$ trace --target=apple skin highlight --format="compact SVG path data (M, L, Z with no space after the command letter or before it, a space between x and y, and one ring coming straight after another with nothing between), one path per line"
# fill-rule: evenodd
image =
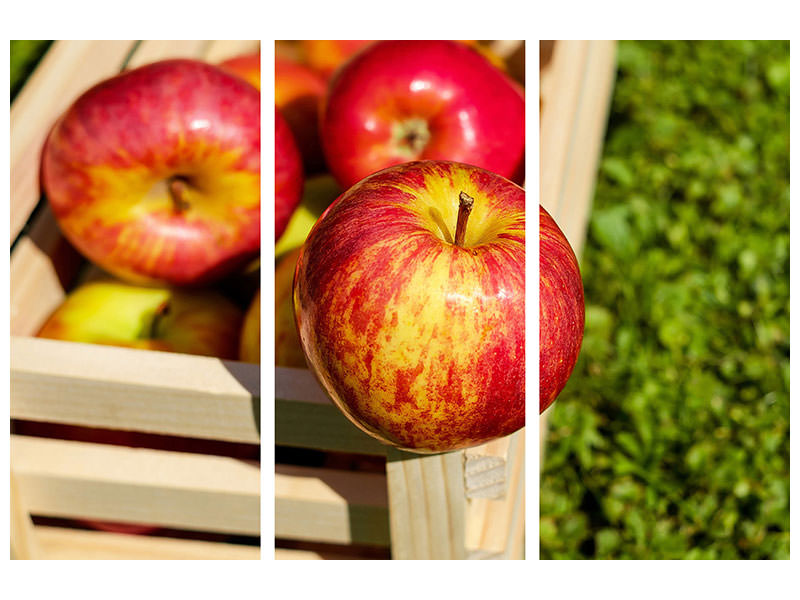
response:
M366 178L337 199L315 225L301 251L295 274L294 303L298 331L307 361L328 394L350 420L367 433L388 444L419 452L442 452L476 445L514 432L524 425L525 349L525 193L520 187L497 175L472 166L438 161L425 161L392 167ZM462 190L474 198L474 207L468 222L464 248L452 244Z
M561 230L546 210L540 205L539 209L540 263L540 414L553 403L571 375L578 358L584 332L585 314L583 285L577 260L571 246Z
M476 165L521 184L524 165L525 102L521 88L474 49L455 41L379 41L357 54L335 74L330 84L320 125L323 148L328 166L342 186L346 188L372 173L395 164L426 159L454 161Z
M129 281L181 285L204 284L221 278L258 255L260 244L260 94L252 85L214 66L196 60L181 59L162 61L128 71L98 84L80 96L52 128L42 153L41 184L65 237L86 257L111 273ZM176 179L181 187L181 201L176 203L168 189Z

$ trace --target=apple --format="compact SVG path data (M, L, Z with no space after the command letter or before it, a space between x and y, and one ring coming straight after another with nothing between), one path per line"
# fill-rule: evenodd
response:
M327 80L338 67L344 63L352 56L360 50L370 44L374 40L301 40L301 54L306 64Z
M419 161L387 168L364 179L341 195L321 216L302 247L296 269L293 294L298 335L309 366L335 404L362 430L387 444L417 452L440 452L473 446L512 433L524 425L525 383L525 194L522 188L495 173L470 165L444 161Z
M289 219L301 200L303 188L303 172L300 154L292 133L288 125L276 106L275 113L275 240L278 240L288 225Z
M518 182L522 181L524 163L525 115L524 97L521 88L474 49L455 41L379 41L360 52L338 71L330 83L320 127L326 161L331 172L345 189L370 174L392 165L420 159L448 160L472 164Z
M218 66L224 70L240 77L255 87L260 90L260 76L261 72L260 61L260 51L235 56L220 63Z
M310 177L305 180L302 200L293 213L285 230L275 246L275 255L278 260L289 251L302 245L314 224L324 211L342 192L341 188L333 177L329 174L323 174Z
M41 328L38 337L70 341L211 356L227 359L237 359L242 319L241 310L225 297L215 291L185 290L139 286L112 280L101 280L85 284L72 291Z
M571 246L561 230L547 211L540 204L539 208L540 226L539 230L540 248L540 326L540 414L552 404L565 385L577 361L583 337L585 315L583 285L577 260Z
M260 291L258 289L245 314L240 340L239 359L242 361L256 364L260 363Z
M297 262L300 252L300 246L285 254L277 263L275 274L275 365L289 367L306 367L306 362L297 332L293 307L293 279Z
M260 245L260 94L253 86L217 67L196 60L180 59L156 62L119 74L91 88L77 99L52 127L42 152L41 184L61 229L70 242L91 261L126 281L184 285L208 283L234 271L258 254Z
M296 61L282 57L275 57L275 102L293 133L301 153L306 174L317 173L326 170L318 129L319 112L326 89L326 81L317 73Z

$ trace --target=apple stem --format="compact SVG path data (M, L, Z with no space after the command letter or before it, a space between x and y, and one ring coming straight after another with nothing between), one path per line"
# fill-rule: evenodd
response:
M188 209L191 206L184 196L189 186L183 178L175 177L170 179L168 186L169 193L172 200L173 207L176 213L181 213Z
M461 191L459 195L459 209L455 233L454 242L456 246L463 247L466 233L467 222L474 204L474 199L463 191Z

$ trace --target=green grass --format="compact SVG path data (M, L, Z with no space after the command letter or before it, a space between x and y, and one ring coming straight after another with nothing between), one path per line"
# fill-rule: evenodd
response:
M789 43L768 42L621 42L618 51L619 68L582 265L586 297L586 328L581 357L570 381L551 411L545 463L541 480L541 558L789 558Z

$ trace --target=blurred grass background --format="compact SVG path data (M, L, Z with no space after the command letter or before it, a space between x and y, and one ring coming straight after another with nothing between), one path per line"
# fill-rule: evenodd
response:
M618 73L582 265L586 299L586 328L581 356L571 379L552 409L541 481L540 550L542 558L740 559L789 558L789 42L620 42L618 49Z
M38 62L50 46L52 42L51 40L10 40L10 99L12 102L19 92L28 76L31 74Z

